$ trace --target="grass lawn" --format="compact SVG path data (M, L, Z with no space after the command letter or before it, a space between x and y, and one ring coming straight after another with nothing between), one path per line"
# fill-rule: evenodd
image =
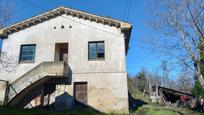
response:
M180 115L178 113L170 111L164 110L158 111L152 110L150 111L149 111L145 114L148 115Z
M133 115L202 115L201 113L197 112L182 108L175 108L162 106L149 104L147 105L145 105L141 107L136 111L131 113Z
M129 91L133 98L138 100L142 100L148 104L145 104L141 105L135 110L137 111L133 111L129 114L134 115L204 115L204 113L201 113L189 110L189 109L175 107L171 107L163 106L159 104L155 104L151 103L149 98L147 97L149 96L144 96L143 97L142 92L139 91L134 89L134 90L129 89Z
M137 109L131 112L130 111L130 115L201 115L203 114L193 111L183 108L176 108L164 106L158 104L154 104L150 102L149 98L146 96L145 98L142 94L142 92L138 91L135 90L134 92L133 89L130 93L134 99L141 100L147 103L148 104L143 104L138 107L137 108ZM77 108L67 112L59 112L49 111L38 109L22 109L18 108L4 107L0 106L0 115L106 115L103 113L101 113L93 109L89 108ZM109 114L113 115L115 114L111 113Z
M106 115L102 113L99 113L93 110L88 108L80 109L75 109L71 111L67 112L59 112L49 111L37 109L24 109L16 108L4 107L0 107L0 115ZM145 105L138 108L137 111L129 113L131 114L129 115L203 115L200 113L196 112L185 109L178 108L178 109L168 107L164 107L157 105L147 104L149 105ZM113 113L112 115L114 115Z
M59 112L49 111L37 109L22 109L18 108L4 107L0 106L0 115L105 115L102 113L100 113L88 108L80 109L75 109L71 111L67 112Z

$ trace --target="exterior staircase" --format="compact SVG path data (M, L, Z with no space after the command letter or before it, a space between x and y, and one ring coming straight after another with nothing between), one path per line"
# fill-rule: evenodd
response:
M19 103L20 100L30 91L35 87L36 87L50 79L55 78L69 79L68 73L71 72L71 71L67 63L65 62L43 62L41 63L29 71L13 82L9 84L8 89L7 100L6 98L7 105L12 106L13 106Z

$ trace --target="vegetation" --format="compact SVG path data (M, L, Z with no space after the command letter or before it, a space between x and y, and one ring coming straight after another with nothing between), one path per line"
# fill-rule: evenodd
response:
M137 112L136 112L133 114L140 115L179 115L179 113L168 109L158 108L154 108L154 106L148 106L150 107L145 106L140 108L139 108Z
M200 84L198 80L195 80L195 82L192 92L192 94L196 96L197 97L201 97L199 96L204 97L204 91Z
M179 108L173 108L151 103L148 96L144 96L142 92L137 89L134 88L134 85L132 80L130 79L128 79L129 92L134 99L138 101L139 100L145 102L142 104L136 106L138 106L136 110L130 112L130 115L182 115L180 114L187 115L201 115L197 112L195 112L187 109ZM0 105L0 115L37 115L35 114L44 115L104 115L104 113L97 112L97 111L90 108L76 108L73 110L66 112L59 112L49 111L37 109L25 109L6 107L1 107ZM114 115L114 113L109 113L112 114Z
M132 79L128 79L128 82L129 92L134 99L138 101L137 103L143 101L143 105L142 103L140 104L136 104L137 106L135 110L136 111L131 111L130 115L200 115L200 113L187 109L183 108L173 107L164 106L159 104L151 103L149 97L149 95L144 96L142 92L137 89L134 85L134 83ZM131 108L131 105L130 106Z
M135 115L200 115L200 113L192 111L187 109L181 108L177 108L167 107L159 105L155 105L149 104L151 105L145 105L139 108L136 112L130 114Z
M136 75L132 76L128 76L128 86L130 91L133 90L141 91L142 92L147 95L150 94L151 87L155 85L157 85L173 89L181 91L190 92L191 92L193 87L194 81L194 80L190 75L188 68L183 68L181 73L179 74L177 79L170 79L171 75L169 78L168 72L164 71L166 70L160 70L165 72L162 73L165 75L161 75L154 73L148 71L143 69L139 71ZM167 68L166 66L165 68ZM164 77L165 76L167 77ZM175 85L172 85L173 84Z
M197 97L201 97L199 96L204 97L204 90L198 80L198 79L195 78L194 86L192 91L193 92L191 93ZM203 45L200 53L201 58L200 63L200 68L202 75L204 72L204 48Z
M204 27L203 22L204 18L203 7L203 0L153 0L149 5L149 10L152 11L149 19L147 19L148 22L153 31L157 31L151 33L150 37L144 37L147 39L143 42L146 43L148 48L151 48L158 52L159 56L163 59L168 59L168 61L174 62L177 68L174 68L174 70L179 70L179 67L185 66L192 71L200 83L204 90L204 79L200 69L201 65L200 51L202 50L202 46L204 46ZM159 34L160 37L158 37L158 32Z
M148 95L144 96L142 92L142 89L140 92L139 88L138 90L136 86L135 88L135 85L132 79L128 78L128 89L129 93L134 99L138 99L142 100L147 103L150 103L150 100Z
M22 109L18 108L2 107L1 105L0 110L0 115L39 115L37 114L42 115L105 115L102 113L100 113L92 109L86 108L80 108L80 109L78 108L68 112L59 112L49 111L37 109Z
M142 71L137 74L139 75L136 75L137 80L136 78L137 82L136 81L137 88L141 91L145 91L143 90L147 89L147 84L146 86L147 80L147 72L143 70Z

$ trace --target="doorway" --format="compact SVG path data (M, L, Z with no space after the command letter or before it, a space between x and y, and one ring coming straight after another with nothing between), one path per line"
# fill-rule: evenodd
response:
M87 82L75 82L74 85L74 97L76 104L85 104L86 106L87 102Z
M53 60L58 61L63 61L68 63L68 43L56 43L55 46L55 59Z

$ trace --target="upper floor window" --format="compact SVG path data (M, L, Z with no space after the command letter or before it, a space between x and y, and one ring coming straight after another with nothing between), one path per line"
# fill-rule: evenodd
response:
M34 62L35 58L35 54L36 46L35 44L30 44L32 45L21 45L20 52L20 57L19 62Z
M89 50L88 54L88 58L91 59L104 59L105 55L104 41L98 41L96 42L89 42L88 45L88 50Z

